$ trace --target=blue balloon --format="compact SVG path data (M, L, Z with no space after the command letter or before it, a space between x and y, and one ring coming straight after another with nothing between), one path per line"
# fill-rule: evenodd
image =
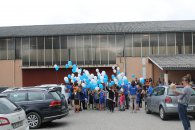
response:
M132 74L132 78L135 78L135 74Z
M69 80L65 80L65 83L69 83Z
M72 66L72 61L68 61L68 65L71 66Z
M101 84L99 84L99 88L102 89L103 89L103 85Z
M72 71L74 73L76 73L76 69L73 68Z
M74 76L73 81L74 82L76 82L76 78Z
M124 81L125 86L127 83L128 85L128 80L126 78Z
M76 71L77 65L75 63L73 66L73 70L74 68Z
M108 81L107 77L106 79L105 77L103 80L104 83L107 83Z
M59 66L57 65L54 67L57 72L59 70Z
M97 83L97 84L101 84L101 82L98 78Z
M82 80L84 80L84 76L80 76L80 80L84 81Z
M115 77L116 76L112 74L111 78L112 77L113 80Z
M140 78L140 81L143 85L145 83L145 79L144 78Z
M68 78L71 79L71 75L69 74L68 73Z
M116 83L113 81L111 81L111 84L114 85Z
M65 66L66 69L70 67L69 66L67 63Z

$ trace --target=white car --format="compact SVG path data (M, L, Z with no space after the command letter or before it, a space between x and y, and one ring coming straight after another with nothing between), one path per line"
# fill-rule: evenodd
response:
M51 84L46 84L38 86L35 87L48 88L56 88L61 90L59 90L61 93L62 94L65 96L66 100L67 103L68 101L69 93L66 92L66 88L67 89L65 85Z
M29 130L29 127L28 122L26 118L26 115L23 109L13 103L4 96L2 95L0 95L0 130Z

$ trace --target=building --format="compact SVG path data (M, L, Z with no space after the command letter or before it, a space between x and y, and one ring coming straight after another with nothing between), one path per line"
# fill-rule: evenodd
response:
M54 25L19 26L9 27L0 27L0 86L27 86L45 83L63 83L63 77L69 73L71 73L71 69L65 69L65 65L69 59L74 63L95 73L95 70L98 66L101 70L105 70L110 76L113 72L111 66L118 64L123 72L124 71L129 79L132 79L131 75L134 74L138 77L143 77L147 78L152 77L154 78L153 69L151 62L148 57L153 56L175 56L179 54L187 55L191 55L195 54L195 20L186 20L182 21L161 21L139 22L99 23L74 24ZM60 65L62 69L60 69L57 73L53 68L54 63ZM159 72L158 78L164 78L163 74ZM193 70L191 75L194 75Z

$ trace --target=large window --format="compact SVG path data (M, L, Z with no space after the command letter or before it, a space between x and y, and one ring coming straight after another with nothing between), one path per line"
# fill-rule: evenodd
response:
M167 51L166 50L166 34L162 33L164 34L159 34L159 54L162 55L166 55Z
M93 61L94 64L100 64L101 55L100 52L100 36L98 35L93 35L92 38L92 51L95 59Z
M14 60L15 58L15 42L13 38L9 38L11 39L7 39L7 43L8 49L7 56L8 58L6 59L10 60Z
M167 51L168 55L174 55L175 53L175 48L176 50L175 45L175 33L167 33Z
M133 48L132 39L132 34L126 34L125 37L125 56L132 56L133 49L132 46Z
M77 64L77 57L76 44L76 36L68 36L67 42L68 40L67 44L68 42L67 46L68 45L70 60L74 63L72 64Z
M7 47L8 49L7 44L7 40L5 39L0 39L0 59L3 60L7 60Z
M109 58L109 64L115 64L116 62L116 46L115 35L108 35L108 42L109 46L108 44Z
M84 36L76 36L76 52L77 56L76 54L77 60L77 64L80 65L84 65L85 64L84 53L85 53L84 50Z
M36 37L31 37L30 40L30 65L33 66L37 66L38 65L37 62L37 41Z
M59 36L55 36L54 38L53 36L53 65L56 64L60 65L60 47Z
M41 66L45 65L45 48L44 50L45 46L45 41L44 37L37 37L37 46L38 60L38 65Z
M183 37L183 33L176 33L176 54L184 54L184 48Z
M93 51L92 50L92 36L86 35L88 36L83 36L84 38L84 42L83 40L84 44L84 52L83 50L85 62L84 64L86 65L90 65L93 64L93 60L96 59L94 57L95 55Z
M132 56L138 57L142 56L142 37L141 36L143 35L139 34L134 34L133 37L133 49L134 55Z
M53 54L52 50L53 46L53 42L52 41L53 37L45 37L45 65L52 65L53 63L52 62L53 58Z
M150 55L150 51L149 53L150 50L149 45L149 39L150 35L148 34L143 34L142 37L142 56L149 56Z
M159 47L158 43L159 45L158 36L159 38L158 34L150 34L150 47L151 55L157 55L159 53L158 50L159 52L158 48L159 50L158 45Z
M108 64L108 39L107 35L101 35L100 38L100 48L101 60L101 64Z
M15 58L17 59L21 59L22 53L22 38L16 38L15 40L16 44L15 42L16 46Z
M30 49L29 38L22 38L22 61L24 66L29 66L30 64Z
M184 36L185 50L185 54L192 54L192 33L188 32L186 32L185 34L184 32Z
M125 35L116 35L116 56L119 57L123 57L124 55L124 45L125 39L124 41Z
M70 58L69 51L67 47L67 36L61 36L60 43L61 41L61 65L65 65Z

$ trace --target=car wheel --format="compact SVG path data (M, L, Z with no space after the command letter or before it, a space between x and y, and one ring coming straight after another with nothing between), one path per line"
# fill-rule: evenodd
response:
M166 114L163 107L161 106L159 110L159 114L161 119L164 120L168 119L167 118Z
M147 103L145 106L145 110L146 114L151 114L151 111L149 109Z
M27 118L30 129L35 129L40 127L41 123L41 117L39 116L40 115L34 112L31 112L27 114Z

